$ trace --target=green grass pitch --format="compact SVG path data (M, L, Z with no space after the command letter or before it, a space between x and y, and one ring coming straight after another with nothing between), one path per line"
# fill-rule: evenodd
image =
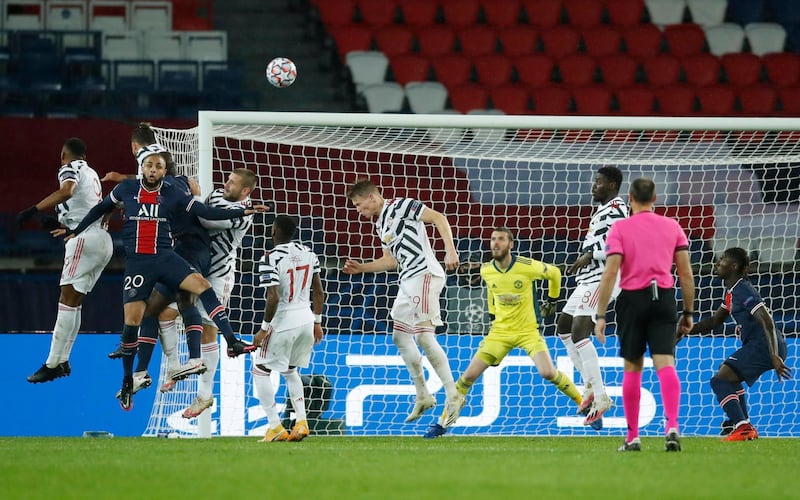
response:
M259 443L256 438L175 439L133 438L0 438L0 498L156 499L203 498L361 499L524 498L725 498L800 498L792 479L797 478L800 439L763 439L741 443L724 443L715 438L683 438L683 453L664 453L662 438L643 438L642 453L620 453L616 450L622 439L603 437L445 437L434 440L406 437L310 437L300 443Z

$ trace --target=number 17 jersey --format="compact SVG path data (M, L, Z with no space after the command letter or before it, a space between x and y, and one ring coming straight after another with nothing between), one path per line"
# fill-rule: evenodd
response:
M318 256L307 247L296 242L290 242L278 245L260 259L258 267L260 287L265 288L279 286L279 294L280 298L276 313L271 322L275 330L279 331L297 327L312 322L314 318L310 296L310 292L314 274L320 273L320 266Z

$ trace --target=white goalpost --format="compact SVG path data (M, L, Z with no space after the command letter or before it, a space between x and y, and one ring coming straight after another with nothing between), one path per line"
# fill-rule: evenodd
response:
M403 423L413 404L414 387L391 338L390 304L397 291L397 273L351 276L340 272L344 258L371 259L381 254L371 221L360 219L345 195L346 186L366 176L381 186L385 197L411 196L446 215L452 227L462 263L486 261L486 241L493 228L505 225L517 234L516 252L565 268L576 258L593 209L591 186L597 168L615 164L623 173L622 195L635 177L648 176L657 183L657 210L678 220L688 234L698 290L697 319L711 315L721 304L724 287L713 275L714 257L731 246L745 247L752 259L751 278L787 339L790 368L796 365L800 327L800 271L798 263L800 222L800 120L785 118L577 117L527 116L236 112L200 111L198 127L188 130L156 129L159 142L170 150L183 173L198 178L205 194L220 186L233 168L249 168L259 175L254 200L274 203L277 213L299 218L299 240L320 255L326 292L324 339L301 374L310 376L311 435L419 435L438 418L445 402L441 383L425 360L425 377L439 405L416 423ZM512 351L499 367L489 369L474 387L452 435L620 435L625 428L621 400L622 369L612 313L607 345L598 347L603 376L615 403L599 432L583 426L571 402L538 376L531 360L521 351ZM210 436L263 435L267 421L250 385L250 356L221 360L212 407L197 419L185 420L179 415L195 396L196 380L180 381L173 392L157 395L145 435ZM684 339L676 349L677 369L683 385L681 426L683 435L717 435L724 416L708 384L721 362L739 346L733 322L714 332ZM466 266L449 276L441 301L445 324L438 333L456 377L464 370L488 326L483 289ZM800 385L796 378L778 385L770 372L747 391L749 416L763 437L800 437ZM234 327L247 340L258 328L264 308L264 292L256 286L255 263L269 247L269 217L258 219L240 251L239 274L228 311ZM664 416L652 363L643 375L641 435L662 435ZM548 318L541 328L555 362L582 387L583 383L555 334L554 318ZM274 373L279 408L282 413L287 391ZM566 275L560 306L574 287L574 279ZM443 258L443 245L436 234L433 245Z

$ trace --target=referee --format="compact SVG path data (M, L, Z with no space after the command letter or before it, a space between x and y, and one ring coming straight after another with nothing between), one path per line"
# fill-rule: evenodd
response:
M683 230L675 220L653 213L653 207L656 199L654 182L647 178L638 178L632 182L629 195L632 216L614 224L608 234L606 242L606 267L600 282L595 331L598 341L605 342L605 314L615 281L619 271L621 292L616 301L616 306L621 355L624 359L624 372L622 392L624 412L628 429L626 441L618 451L641 451L638 427L644 354L648 346L659 379L664 410L667 421L666 451L681 451L678 424L680 397L680 382L675 369L676 324L683 335L693 327L695 289L688 251L688 240ZM684 304L683 312L678 317L672 269L673 262L676 266Z

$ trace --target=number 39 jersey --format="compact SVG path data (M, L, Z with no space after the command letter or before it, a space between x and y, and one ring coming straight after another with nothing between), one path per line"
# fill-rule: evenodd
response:
M320 273L320 266L318 256L307 247L295 242L290 242L278 245L260 259L258 266L260 287L267 288L278 286L280 299L276 313L271 322L276 331L297 327L312 322L314 318L311 306L310 293L313 275Z

